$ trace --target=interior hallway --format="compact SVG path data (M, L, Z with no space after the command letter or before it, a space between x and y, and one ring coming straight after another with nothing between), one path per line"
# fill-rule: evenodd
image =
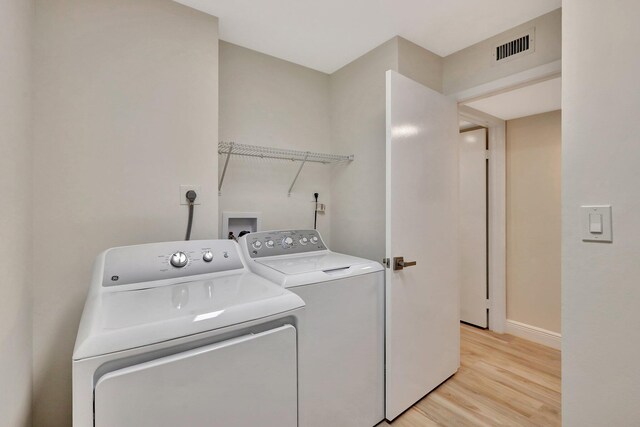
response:
M391 424L384 422L377 426L410 427L435 426L561 426L561 376L560 351L553 349L509 335L501 335L462 324L461 329L461 366L457 374L420 401Z

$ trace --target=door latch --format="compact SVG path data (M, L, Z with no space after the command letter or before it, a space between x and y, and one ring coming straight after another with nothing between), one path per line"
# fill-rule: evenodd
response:
M415 266L418 263L415 261L404 261L404 257L394 257L393 260L393 271L402 270L407 267Z

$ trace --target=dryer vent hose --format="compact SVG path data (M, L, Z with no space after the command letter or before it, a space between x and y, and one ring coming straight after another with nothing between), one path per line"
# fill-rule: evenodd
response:
M189 203L188 204L189 208L187 230L185 240L190 240L192 226L194 210L194 203L197 196L196 191L190 190L186 192L186 197Z
M314 230L318 229L317 228L317 224L318 206L318 201L319 193L314 193L315 200L314 219Z

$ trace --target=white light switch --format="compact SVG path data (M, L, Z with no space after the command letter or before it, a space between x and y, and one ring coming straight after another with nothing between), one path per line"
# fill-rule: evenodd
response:
M601 214L594 213L590 213L589 216L589 229L590 233L597 234L601 234L603 230L602 218Z
M611 205L605 205L603 206L581 206L582 240L585 241L612 242L612 224Z

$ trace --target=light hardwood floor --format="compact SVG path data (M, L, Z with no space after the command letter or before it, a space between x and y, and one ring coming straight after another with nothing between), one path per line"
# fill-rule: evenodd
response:
M501 335L462 324L461 329L461 367L457 373L399 417L391 424L384 422L377 426L408 427L437 426L561 426L560 405L561 379L559 351L509 335Z

